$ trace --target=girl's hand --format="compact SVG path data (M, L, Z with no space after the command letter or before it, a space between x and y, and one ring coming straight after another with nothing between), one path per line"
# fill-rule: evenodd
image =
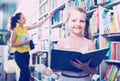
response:
M91 60L88 61L84 63L83 64L80 60L76 59L74 60L76 61L71 60L71 64L75 67L79 69L86 70L89 68L89 64Z
M89 66L90 61L91 63L91 59L88 61L84 63L83 64L80 60L76 59L74 60L76 61L71 61L71 64L75 67L81 70L83 70L87 73L91 74L95 74L97 71L97 67L92 68L90 67Z

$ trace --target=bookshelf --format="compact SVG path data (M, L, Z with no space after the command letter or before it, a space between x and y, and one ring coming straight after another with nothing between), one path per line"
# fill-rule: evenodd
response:
M49 63L48 64L49 55L48 57L50 49L49 48L49 43L50 45L49 40L50 42L49 37L50 28L49 30L50 22L50 20L48 20L43 24L42 23L41 27L39 27L32 31L34 33L30 33L32 34L31 37L33 40L35 44L35 49L31 51L32 55L31 56L31 61L30 68L34 69L33 70L31 73L31 81L42 81L44 80L41 75L44 74L40 72L40 69L38 69L38 65L41 69L42 68L48 67ZM36 21L32 24L36 23L41 20L47 17L48 14L50 10L49 6L50 4L49 0L38 0L39 4L37 10L38 12L36 13L38 17L37 16L38 21ZM44 66L41 66L42 65Z
M118 60L105 60L105 62L112 63L120 63L120 61Z
M106 77L107 74L106 74L108 70L110 75L108 76L113 78L109 79L113 81L114 80L119 80L120 78L119 79L120 73L119 75L120 65L120 60L119 62L120 58L119 56L120 54L120 50L119 52L120 46L120 39L119 41L120 36L119 33L113 33L111 34L112 33L108 34L106 36L106 34L102 36L108 41L108 44L110 48L110 52L108 54L108 59L106 59L104 64L106 64L106 69L105 73L102 74L105 75L101 77L105 79L106 80L110 80L107 78ZM111 72L109 68L111 65L112 65L113 67ZM116 66L117 71L116 72L114 67ZM114 76L113 74L114 72Z
M101 10L104 10L111 9L107 17L110 18L110 16L108 17L109 14L113 14L114 12L113 7L120 4L120 1L118 0L109 0L106 2L102 2L99 0L93 0L93 2L96 1L94 4L94 5L90 2L89 1L91 0L86 0L84 3L84 0L81 2L78 0L39 0L39 8L38 6L39 12L39 20L43 19L47 16L50 11L54 11L55 12L55 16L53 17L39 28L38 29L37 36L39 41L37 41L37 51L48 55L47 60L48 66L49 68L50 62L50 50L55 47L56 44L59 39L64 38L69 35L69 31L65 25L65 21L66 11L69 7L75 5L73 6L77 6L84 7L87 11L87 18L90 22L90 26L92 27L91 33L92 32L93 37L95 40L97 44L97 48L100 48L107 47L108 41L108 40L110 41L119 42L120 40L120 29L116 29L119 31L112 31L104 32L104 28L101 28L105 26L104 22L102 20L102 12L105 12ZM106 59L108 60L104 60L104 61L101 65L99 71L99 73L101 77L102 80L105 74L106 69L109 63L116 64L120 65L119 64L120 62L118 60L114 60ZM118 23L119 23L114 15L113 15L115 18L117 22L114 24L117 24L118 25L114 27L120 27ZM93 25L97 23L101 23L97 25ZM37 57L39 58L42 57L38 55ZM111 30L112 30L112 28L108 28ZM87 5L87 7L83 6L86 5ZM92 22L97 21L94 23ZM104 15L106 15L105 13ZM112 23L111 25L113 25ZM38 81L40 81L39 79ZM101 72L102 71L104 72Z
M120 33L111 33L109 34L103 34L102 36L108 40L109 41L118 41L119 43L120 39Z
M96 25L100 27L96 28L96 26L93 27L93 25L91 25L94 29L95 33L98 33L99 48L107 47L111 48L110 49L105 60L103 62L100 67L100 72L101 80L105 80L114 81L118 79L117 76L119 76L119 73L116 71L119 71L120 63L118 55L119 57L119 53L120 43L118 42L120 42L119 38L120 40L119 32L120 34L119 22L118 24L119 19L116 18L116 14L117 14L115 10L116 8L116 6L120 5L120 1L119 0L115 0L113 1L101 6L102 5L97 6L99 7L94 9L96 10L91 13L93 13L92 17L93 17L93 21L94 20L96 15L95 13L99 14L98 15L98 17L95 18L100 18L99 19L99 21L94 23L101 23L98 25ZM107 72L108 70L111 65L112 67L112 73L110 73L110 69L108 74ZM107 75L110 77L113 77L111 78L106 78L106 74ZM91 17L90 20L92 24L92 19Z

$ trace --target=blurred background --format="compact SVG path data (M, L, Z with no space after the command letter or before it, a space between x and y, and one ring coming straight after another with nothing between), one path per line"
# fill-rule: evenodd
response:
M0 29L6 29L9 17L13 14L14 14L14 13L16 10L20 0L0 0Z
M7 43L6 39L5 38L5 37L8 32L9 30L10 32L10 20L11 16L15 16L13 15L18 12L22 12L25 16L27 20L26 23L26 25L30 25L35 23L38 19L38 15L39 9L38 10L39 3L38 1L40 0L0 0L0 45L3 45Z
M30 18L31 13L32 15L31 11L33 7L35 11L36 10L38 9L35 9L35 6L37 6L38 3L36 2L39 0L0 0L0 30L3 30L8 28L6 27L10 28L8 27L9 25L9 21L10 17L14 15L16 11L17 12L21 12L25 14L24 15L28 18L25 19ZM29 19L26 23L26 24L30 23ZM35 3L36 5L33 4Z

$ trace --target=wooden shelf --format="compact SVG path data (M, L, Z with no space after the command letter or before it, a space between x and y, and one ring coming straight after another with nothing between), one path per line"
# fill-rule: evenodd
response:
M53 29L53 27L57 27L61 26L65 24L64 21L60 21L62 22L59 22L51 26Z
M117 0L113 1L103 6L110 9L114 6L120 4L120 0Z
M105 60L105 62L110 63L119 63L120 65L120 60Z
M41 14L39 18L40 21L42 18L47 16L48 14L48 12Z
M111 33L109 34L103 34L102 36L108 40L109 41L120 41L120 33Z
M52 43L57 43L59 39L57 40L51 40Z
M57 11L64 8L65 7L65 3L66 2L62 3L55 8L50 11L52 11L56 12Z
M39 8L41 7L46 3L47 3L48 0L44 0L42 1L44 2L40 3Z
M49 50L41 50L38 52L49 52Z
M98 38L99 37L99 33L96 33L92 34L93 38Z

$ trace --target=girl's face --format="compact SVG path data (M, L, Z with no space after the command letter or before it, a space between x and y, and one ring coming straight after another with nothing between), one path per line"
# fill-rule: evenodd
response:
M25 24L26 23L26 19L24 15L22 13L19 20L18 19L19 24Z
M75 10L71 12L69 18L67 22L67 24L69 28L71 33L78 35L80 35L84 32L86 21L86 14L77 10Z

